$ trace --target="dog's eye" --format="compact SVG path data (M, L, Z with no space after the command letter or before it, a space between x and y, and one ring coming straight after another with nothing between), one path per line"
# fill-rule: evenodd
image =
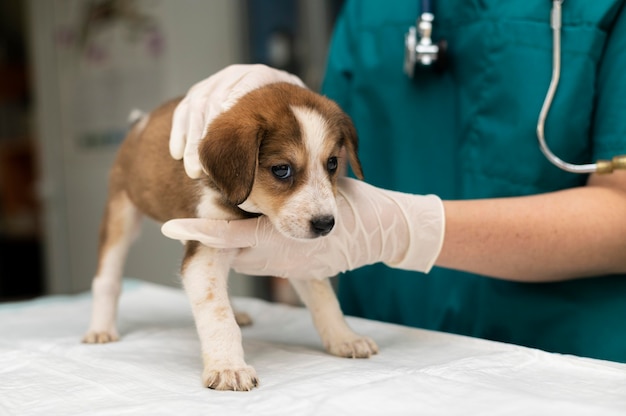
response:
M327 168L330 173L334 173L337 169L338 168L338 164L337 157L330 157L327 162Z
M290 165L277 165L271 167L271 170L274 175L275 176L280 179L286 179L292 176L292 170Z

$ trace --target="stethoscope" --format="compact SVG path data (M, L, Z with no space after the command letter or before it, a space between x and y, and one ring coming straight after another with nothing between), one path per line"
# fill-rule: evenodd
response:
M561 70L561 38L562 6L563 0L552 0L552 5L550 21L553 34L553 62L552 77L542 106L539 114L536 131L540 149L546 158L557 167L568 172L577 173L610 173L617 169L626 169L626 155L618 155L609 160L599 160L594 163L586 164L573 164L564 161L553 153L546 142L544 130L545 122L558 86ZM432 7L432 0L421 0L421 12L416 22L415 26L411 26L405 36L405 46L404 71L410 78L414 78L416 66L425 67L433 67L438 71L444 70L446 62L447 44L445 40L440 40L434 44L432 38L432 27L435 16Z

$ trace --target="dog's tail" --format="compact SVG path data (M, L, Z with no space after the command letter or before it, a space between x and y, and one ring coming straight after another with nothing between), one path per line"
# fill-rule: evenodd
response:
M139 121L144 118L148 114L137 108L134 108L129 114L127 120L129 124L129 126L132 126Z

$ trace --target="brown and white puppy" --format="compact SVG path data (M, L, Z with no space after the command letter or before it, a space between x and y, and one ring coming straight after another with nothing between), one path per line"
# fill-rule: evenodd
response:
M144 214L160 222L175 218L195 217L218 219L236 219L261 214L266 215L282 234L295 238L319 238L329 233L333 227L337 210L335 198L337 178L346 163L341 157L346 155L356 176L363 176L357 154L357 135L350 119L335 103L307 89L287 83L276 83L252 91L241 98L233 107L216 118L199 148L201 162L208 175L197 180L190 179L185 173L182 161L172 160L168 148L172 116L179 99L166 103L136 123L121 146L110 175L108 202L101 226L98 269L92 284L93 309L90 327L84 338L85 343L103 343L117 340L116 315L124 262L129 246L138 233L141 218ZM255 370L245 363L240 331L227 294L227 277L235 251L213 249L194 242L187 242L181 269L182 282L190 301L200 341L204 366L202 380L206 387L223 390L249 390L258 384ZM373 340L354 333L346 323L330 283L326 280L291 281L296 290L313 315L313 321L327 351L342 357L368 357L378 351Z

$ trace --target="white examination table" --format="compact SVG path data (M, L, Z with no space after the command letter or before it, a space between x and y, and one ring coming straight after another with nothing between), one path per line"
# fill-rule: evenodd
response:
M409 328L361 319L347 318L354 329L375 339L381 352L370 359L351 360L330 356L323 351L307 310L246 298L235 298L234 303L255 318L254 326L242 329L247 362L256 368L261 386L249 392L221 392L203 388L200 383L201 365L198 340L184 291L131 279L125 281L119 316L120 342L101 345L86 345L79 342L89 320L90 298L89 293L67 297L48 297L26 302L0 305L0 415L244 415L486 415L495 414L544 415L626 415L626 365L555 354L494 342Z

